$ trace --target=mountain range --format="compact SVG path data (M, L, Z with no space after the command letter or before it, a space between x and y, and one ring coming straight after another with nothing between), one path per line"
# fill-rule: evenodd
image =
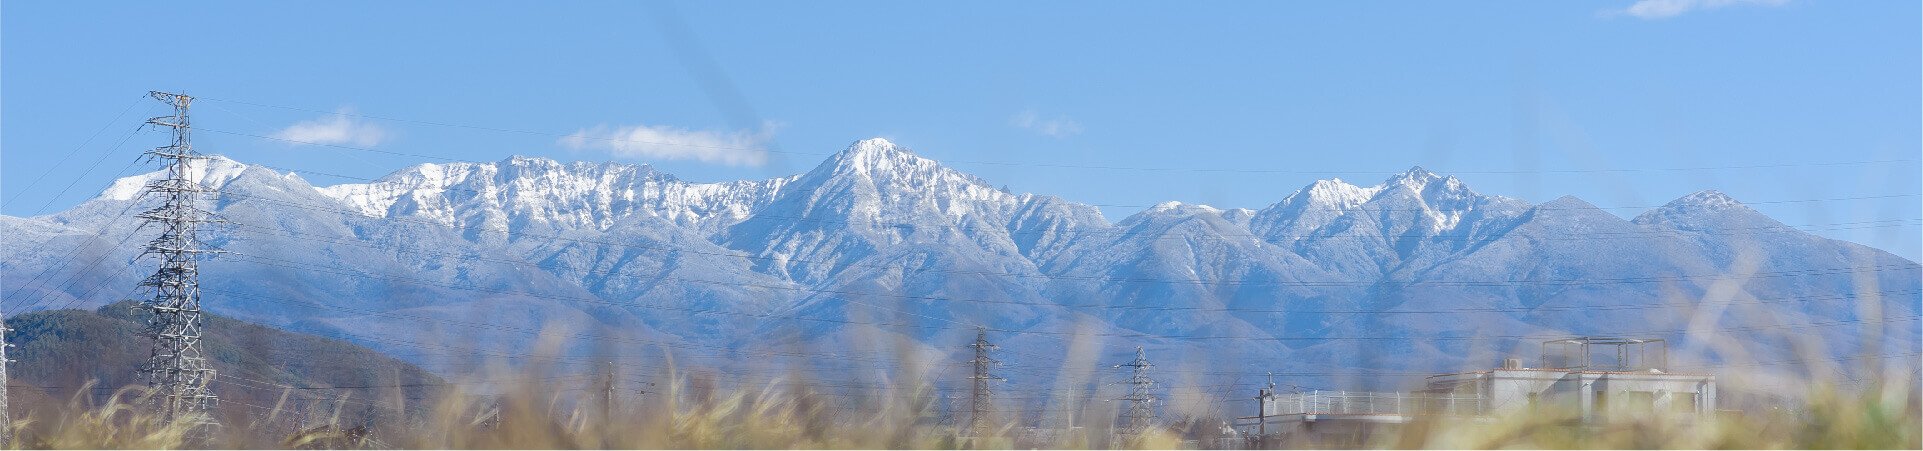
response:
M1537 363L1541 340L1574 335L1666 338L1675 370L1742 362L1762 366L1816 354L1840 367L1861 355L1915 356L1923 272L1916 263L1874 248L1821 237L1787 226L1713 189L1690 194L1626 220L1572 196L1539 203L1475 192L1459 179L1415 168L1368 187L1337 180L1316 181L1257 211L1165 202L1111 223L1097 207L1047 195L1012 193L880 138L856 142L805 174L762 180L694 184L644 164L572 162L516 157L488 163L418 164L366 183L315 187L297 175L214 156L195 168L197 181L220 190L210 209L230 222L209 228L208 242L233 252L201 265L207 308L232 318L339 338L378 349L445 375L460 373L482 355L515 359L543 353L576 365L618 355L649 372L664 368L662 353L727 374L798 365L865 381L912 361L930 377L956 381L978 330L1001 346L1006 378L1029 387L1113 378L1108 364L1124 362L1140 346L1163 367L1170 392L1248 390L1268 371L1294 386L1353 388L1400 384L1419 373L1490 367L1509 357ZM149 203L138 192L157 172L119 180L97 197L61 213L29 218L0 216L7 313L102 305L128 297L149 268L133 257L148 237L132 216Z

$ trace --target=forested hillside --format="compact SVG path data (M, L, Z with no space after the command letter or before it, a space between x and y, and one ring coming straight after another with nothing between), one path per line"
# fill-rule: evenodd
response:
M402 411L413 417L429 409L445 390L444 380L414 365L344 341L271 328L210 314L205 319L202 347L218 373L213 388L219 400L217 412L223 424L268 426L260 430L280 435L325 424L338 413L338 423L348 428L391 422ZM148 313L123 300L92 311L69 309L24 313L4 321L13 331L6 338L18 347L10 350L9 389L13 419L55 415L75 401L82 406L100 405L122 388L143 385L134 371L149 358L151 344L141 338ZM87 396L74 396L84 388Z

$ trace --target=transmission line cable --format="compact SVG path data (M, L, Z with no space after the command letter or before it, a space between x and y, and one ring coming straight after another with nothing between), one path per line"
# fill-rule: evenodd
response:
M70 159L114 125L119 123L120 119L139 105L147 100L147 96L141 96L129 103L127 107L100 128L75 148L63 154L60 160L53 164L52 167L59 167L63 165ZM32 181L17 191L22 192L30 191L54 171L48 170L42 172ZM92 165L96 168L100 162L105 160L107 156L112 154L120 145L116 144L113 148L108 149L103 156ZM44 205L28 216L36 216L52 202L51 198L48 205ZM92 171L93 167L90 168L75 179L83 178ZM57 199L60 195L52 196ZM67 187L71 189L71 182Z
M1794 226L1782 224L1724 228L1708 231L1645 230L1585 233L1530 238L1540 240L1563 241L1586 241L1608 238L1662 237L1684 235L1739 235L1730 231L1759 231L1771 233L1809 233L1815 231L1914 226L1908 222L1923 223L1923 217ZM1253 238L1274 245L1339 239L1382 240L1417 238L1432 241L1463 242L1491 242L1512 238L1508 235L1479 235L1418 234L1374 235L1359 233L1342 233L1326 235L1294 235L1219 233L1197 236L1186 233L1164 233L1152 238L1183 240L1196 238L1229 241L1233 238ZM872 226L887 228L925 228L964 231L981 230L1013 236L1052 235L1056 231L1032 231L1012 230L992 224L957 224L799 217L754 212L739 221L772 220ZM1080 236L1132 237L1141 234L1111 225L1100 227L1073 227L1068 230ZM275 166L250 164L256 166L292 173L305 173L367 181L371 184L388 183L381 180ZM1331 211L1366 213L1398 211L1420 212L1428 210L1417 209L1343 208L1327 208ZM1769 201L1751 202L1757 204L1875 199L1887 196ZM432 187L437 191L470 193L478 196L490 196L498 194L450 186ZM1570 208L1549 208L1537 205L1518 212L1538 211L1577 210ZM1662 206L1627 206L1623 207L1595 207L1599 209L1634 209L1657 208ZM1885 223L1906 222L1879 226L1839 227L1819 227ZM1140 207L1131 205L1112 205L1082 204L1103 207ZM365 212L353 211L356 215L367 216ZM1917 195L1893 195L1897 197L1912 197Z
M1382 314L1426 314L1515 312L1596 311L1672 308L1689 307L1681 304L1635 304L1587 306L1491 307L1432 310L1318 310L1189 306L1151 306L1095 304L1073 304L945 297L915 297L914 299L996 304L1120 310L1171 311L1193 311L1239 313L1341 314L1373 313ZM549 271L570 271L586 275L625 276L640 280L669 281L711 284L729 284L733 282L682 278L653 273L619 271L614 269L598 270L562 267L557 264L534 263L512 258L496 258L399 246L381 246L360 241L343 241L294 232L284 232L280 229L254 226L237 223L237 227L273 234L270 238L287 238L389 251L427 257L447 257L531 267ZM799 287L787 287L764 285L745 285L753 288L786 289L813 293L884 297L902 297L911 296L897 293L850 292ZM1745 305L1817 300L1852 299L1855 295L1833 295L1779 298L1739 301L1728 305ZM1915 294L1923 292L1915 290L1887 290L1876 293L1884 295Z
M258 263L297 269L317 270L339 275L454 289L523 296L533 298L594 304L751 317L767 319L785 319L850 324L859 324L930 329L971 330L977 326L961 327L898 323L879 323L729 311L615 302L598 298L546 295L508 290L448 284L398 276L367 273L349 269L301 263L293 261L253 255L242 255L243 259L266 260ZM1172 336L1136 333L1130 334L1032 331L983 328L988 331L1020 334L1136 338L1156 338L1168 340L1232 340L1277 341L1312 340L1325 341L1348 340L1410 340L1419 339L1442 340L1463 340L1512 339L1563 335L1555 334L1455 336L1409 337L1304 337ZM1882 323L1916 319L1917 316L1885 318ZM1867 322L1862 320L1839 320L1832 324ZM1748 330L1756 327L1721 328L1721 330ZM1654 332L1642 332L1638 335L1650 335ZM1677 334L1683 330L1668 331Z
M744 253L703 251L669 246L655 246L574 238L512 230L508 228L450 225L414 218L376 217L359 217L374 220L416 223L451 229L501 233L509 235L580 243L666 251L757 260L777 260L777 257L753 255ZM1158 279L1137 280L1090 276L1078 276L916 268L832 262L823 262L790 259L786 262L803 262L850 267L868 267L891 270L910 270L950 274L1011 277L1046 278L1053 280L1089 280L1119 282L1174 283L1186 283L1216 285L1227 284L1233 285L1252 284L1248 281L1200 279L1177 281ZM1613 282L1632 279L1563 279L1559 280L1471 282L1423 281L1409 283L1412 285L1497 285L1517 283L1592 285L1597 281ZM1260 284L1283 286L1375 286L1380 282L1353 282L1275 281ZM330 207L228 192L227 195L328 212ZM1728 278L1727 274L1648 278L1638 278L1636 283L1702 278ZM1900 267L1904 265L1882 265L1865 269L1878 269L1884 267ZM335 213L359 215L357 213L335 209Z
M442 121L434 121L372 115L287 106L231 99L202 98L207 100L252 106L437 126L563 138L573 137L600 141L733 150L751 150L775 153L824 156L831 153L781 151L756 147L703 145L589 136L581 133L558 133L471 125ZM1632 168L1549 170L1484 170L1448 171L1459 174L1576 173L1728 170L1883 164L1923 161L1916 159L1885 159L1879 160L1836 162L1816 162L1659 168ZM1285 170L1238 168L1194 168L1142 167L966 160L943 160L952 163L1032 167L1170 172L1218 172L1275 174L1279 173L1300 174L1366 174L1395 173L1400 171L1341 171L1293 169Z

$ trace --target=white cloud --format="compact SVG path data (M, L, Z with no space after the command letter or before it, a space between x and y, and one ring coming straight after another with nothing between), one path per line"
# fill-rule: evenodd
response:
M350 109L343 108L333 115L317 119L299 122L273 134L273 138L300 144L320 144L325 145L352 144L364 147L374 146L386 139L390 135L384 129L353 117Z
M1749 5L1778 6L1788 3L1789 0L1641 0L1622 10L1611 11L1611 15L1624 14L1643 19L1659 19L1677 16L1695 10L1704 10L1720 8L1735 5Z
M1080 133L1083 129L1079 123L1058 114L1051 119L1043 120L1037 112L1031 109L1017 114L1011 118L1010 125L1032 131L1046 136L1061 137Z
M628 126L618 127L598 126L591 129L582 129L559 140L558 144L574 150L590 149L605 150L617 157L639 159L696 160L733 166L759 166L768 162L768 152L765 147L778 123L764 123L759 131L738 130L733 132L698 131L668 126Z

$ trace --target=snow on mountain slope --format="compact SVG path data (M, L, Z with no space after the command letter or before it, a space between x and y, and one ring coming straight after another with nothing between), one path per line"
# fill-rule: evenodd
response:
M880 138L857 142L787 186L756 215L731 227L725 245L772 259L762 265L764 272L808 284L819 283L839 274L856 261L897 245L937 244L983 270L1034 273L1034 268L1007 231L1024 204L1043 200L1001 192L981 179L955 171Z
M824 355L841 355L883 336L915 341L916 353L954 352L980 326L994 331L1017 356L1063 356L1078 329L1102 337L1087 345L1105 361L1142 346L1159 356L1219 355L1233 347L1238 372L1471 369L1524 353L1538 334L1642 334L1672 338L1679 348L1707 342L1682 330L1694 324L1768 326L1736 333L1762 353L1784 355L1776 334L1789 331L1822 338L1833 355L1860 348L1866 324L1890 324L1895 332L1916 331L1920 272L1916 263L1858 245L1823 238L1784 226L1716 192L1692 194L1627 222L1571 196L1538 205L1470 190L1462 181L1415 168L1367 188L1335 180L1314 182L1262 210L1222 209L1170 201L1111 224L1094 207L1046 195L1009 193L883 139L856 142L805 174L777 179L703 184L686 182L642 164L561 162L515 157L488 163L422 164L364 184L312 187L299 177L223 159L210 160L196 177L223 192L212 207L234 224L214 228L209 241L237 252L205 264L208 308L251 321L324 330L423 363L437 356L408 343L455 335L478 349L525 352L540 329L557 323L622 343L667 343L723 365L778 346L819 346ZM127 265L138 242L136 190L159 173L124 178L94 199L56 215L0 219L0 281L8 287L8 312L100 304L127 296L147 266ZM1887 340L1877 345L1894 353L1915 351L1914 341Z
M541 329L562 318L578 330L617 329L654 332L629 312L610 307L573 283L520 264L500 248L472 244L457 230L435 224L370 217L320 192L298 177L213 156L194 178L221 192L205 205L229 222L205 227L206 241L232 253L201 263L203 302L207 308L250 321L323 333L333 331L386 352L425 364L444 363L443 356L420 349L455 334L479 349L513 349L530 347ZM7 303L16 311L74 307L86 308L141 295L134 284L153 269L134 257L144 239L131 215L152 206L153 200L127 195L118 187L141 184L161 174L152 173L123 179L96 198L57 215L19 220L63 225L76 232L45 243L44 250L8 246L0 274L10 288ZM503 315L498 311L477 310L478 305L529 306L540 314ZM20 226L0 224L8 235Z
M626 216L657 215L683 227L712 232L750 214L793 178L703 184L682 181L646 165L577 162L564 164L552 160L514 156L494 163L421 164L365 184L350 184L319 188L322 192L375 217L404 216L428 219L447 225L495 227L521 227L541 225L543 229L608 228Z
M1498 233L1529 204L1520 200L1478 194L1454 177L1441 177L1418 167L1391 177L1375 187L1362 188L1335 180L1315 182L1256 214L1250 228L1268 240L1354 279L1379 278L1406 268L1419 268L1452 254L1466 250L1492 234Z
M1726 310L1729 323L1755 322L1757 318L1779 324L1846 322L1840 327L1811 328L1800 332L1803 337L1816 337L1835 354L1862 352L1862 338L1875 335L1917 337L1923 330L1916 317L1921 309L1917 264L1881 250L1844 241L1823 238L1781 223L1719 192L1708 190L1690 194L1636 217L1632 222L1651 229L1670 232L1692 244L1687 250L1705 260L1714 273L1735 275L1715 281L1712 309ZM1878 348L1887 353L1913 352L1915 347L1907 343L1888 343Z
M753 254L758 271L812 288L791 311L810 316L844 318L851 314L902 315L939 322L945 327L1045 320L1056 313L1020 304L1047 304L1042 291L1049 281L1024 254L1048 251L1072 241L1083 226L1106 227L1095 208L1045 196L1017 195L1000 191L985 181L945 167L885 140L871 139L855 143L783 189L755 215L729 228L723 245ZM1018 304L953 301L948 300L1012 301Z
M1226 210L1168 201L1126 218L1105 234L1090 234L1062 253L1065 257L1045 262L1046 272L1064 275L1051 286L1050 296L1064 303L1081 306L1078 311L1110 322L1123 329L1154 335L1264 336L1292 329L1288 323L1298 318L1287 313L1251 315L1233 313L1230 308L1281 312L1299 304L1327 301L1305 286L1340 280L1302 258L1261 240L1246 228L1253 211L1241 209ZM1249 346L1279 352L1285 348L1273 343L1254 343Z
M1020 194L1017 199L1017 208L1013 211L1007 224L1007 232L1023 256L1034 262L1048 261L1058 255L1089 231L1102 231L1111 226L1096 207L1063 200L1059 197L1030 194Z
M221 187L240 175L249 167L223 156L214 155L204 159L188 160L186 166L190 179L210 187ZM140 195L150 182L166 177L167 170L163 170L119 179L96 197L109 200L131 200Z

